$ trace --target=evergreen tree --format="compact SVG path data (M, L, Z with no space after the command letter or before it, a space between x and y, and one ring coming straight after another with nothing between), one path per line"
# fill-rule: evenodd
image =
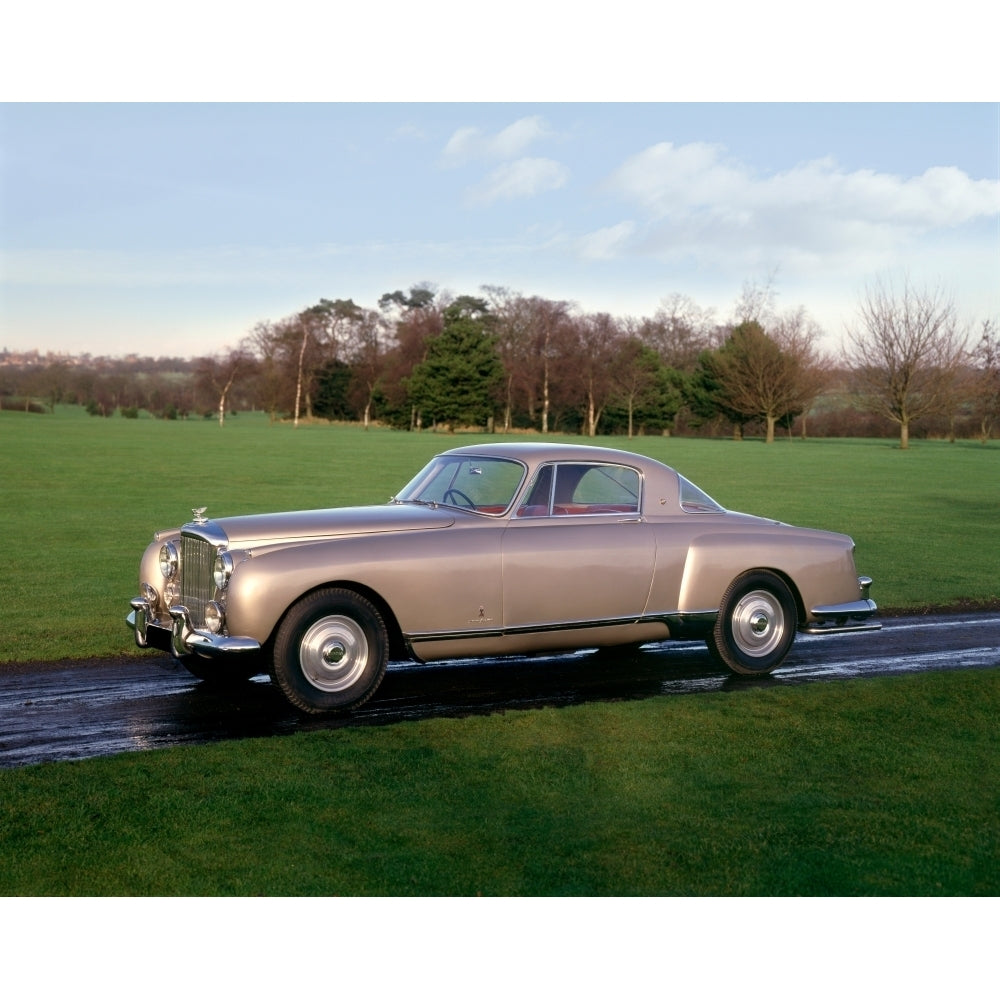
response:
M342 360L334 359L326 363L317 373L317 387L313 401L313 411L316 416L330 420L349 420L357 418L357 414L348 401L348 397L352 376L352 368Z
M452 429L459 424L484 426L490 423L504 376L494 337L488 332L487 318L474 318L467 309L449 307L445 312L443 331L429 343L425 360L416 366L408 382L410 401L420 413L422 426L432 423L448 425Z
M724 381L724 365L720 358L720 350L706 349L700 353L697 368L687 380L684 389L685 400L690 411L692 426L699 427L720 417L733 424L734 438L741 438L744 424L753 418L751 414L728 405L728 398Z

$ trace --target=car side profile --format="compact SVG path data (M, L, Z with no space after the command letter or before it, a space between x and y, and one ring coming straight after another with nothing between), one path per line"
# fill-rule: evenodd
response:
M139 594L127 619L138 646L167 650L198 677L223 683L267 671L294 707L315 714L358 707L375 693L390 660L410 658L420 661L634 645L673 639L703 639L718 663L739 674L766 674L782 664L797 632L824 633L877 629L870 577L857 576L851 537L726 510L674 469L644 456L596 446L532 443L474 445L438 454L387 504L208 519L202 507L181 527L158 532L140 560Z

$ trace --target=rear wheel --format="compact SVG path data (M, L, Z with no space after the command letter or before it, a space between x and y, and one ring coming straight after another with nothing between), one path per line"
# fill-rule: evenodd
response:
M317 714L359 706L373 694L384 676L388 661L388 634L379 611L371 602L349 590L329 588L311 594L293 606L278 629L274 644L273 678L289 701L303 712Z
M765 571L754 571L744 574L733 581L725 595L712 633L706 641L710 651L716 660L738 674L766 674L778 667L785 658L794 639L796 626L796 604L788 586L778 575Z

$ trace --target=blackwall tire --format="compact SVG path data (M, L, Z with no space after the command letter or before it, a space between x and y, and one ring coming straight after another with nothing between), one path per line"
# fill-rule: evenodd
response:
M297 708L309 714L320 714L358 707L373 695L385 674L388 661L388 635L381 614L371 602L352 591L336 588L329 588L312 593L294 605L279 626L274 642L273 679L288 700Z
M735 579L724 596L713 631L707 642L710 651L716 660L737 674L757 675L770 673L785 660L795 636L797 623L796 604L788 585L778 575L765 571L752 571Z

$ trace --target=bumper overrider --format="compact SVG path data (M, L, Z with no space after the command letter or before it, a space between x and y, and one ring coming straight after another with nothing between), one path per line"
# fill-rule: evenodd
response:
M149 601L142 597L135 597L130 602L132 610L126 618L127 625L133 630L136 644L141 648L153 647L180 657L198 655L209 657L236 655L257 652L261 647L258 641L249 637L224 635L193 627L188 608L182 605L174 605L168 609L171 619L170 627L156 621L152 615Z
M800 632L814 635L878 630L882 627L880 623L869 621L877 612L877 605L867 596L873 581L870 577L860 575L858 579L860 594L859 600L842 604L817 606L811 610L811 616L817 619L799 627Z

